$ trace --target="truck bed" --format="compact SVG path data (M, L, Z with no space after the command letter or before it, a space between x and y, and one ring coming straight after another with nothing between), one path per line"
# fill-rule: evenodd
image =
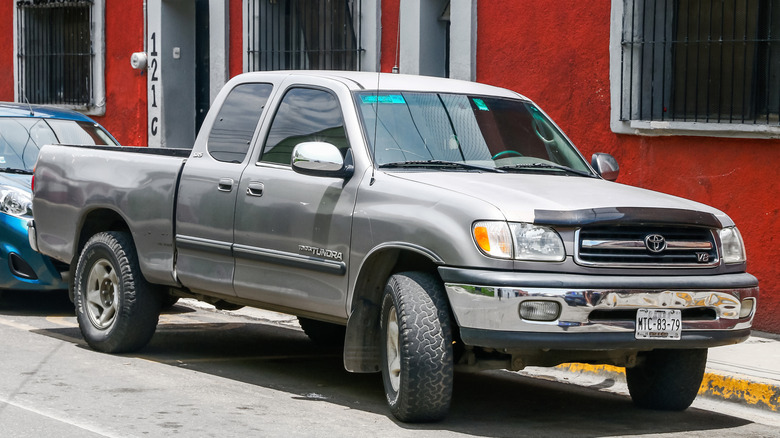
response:
M175 201L178 178L183 165L191 151L187 149L164 149L158 148L47 145L41 149L36 176L34 207L46 204L47 214L35 216L35 220L45 231L38 234L37 240L40 250L65 263L75 263L79 242L72 238L88 216L97 215L121 217L129 226L138 251L145 255L140 260L142 270L148 281L175 286L173 274ZM89 238L89 229L86 233L82 238Z

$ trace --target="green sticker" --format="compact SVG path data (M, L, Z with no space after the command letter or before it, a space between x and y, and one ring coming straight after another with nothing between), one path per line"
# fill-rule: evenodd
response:
M404 104L406 103L402 95L362 95L361 98L362 102L368 104L372 104L377 102L381 103L400 104Z
M485 111L489 111L489 109L488 107L482 99L478 99L474 98L473 101L479 110Z

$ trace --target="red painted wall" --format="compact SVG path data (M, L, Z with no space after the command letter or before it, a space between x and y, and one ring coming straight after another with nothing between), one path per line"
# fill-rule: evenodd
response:
M147 81L146 72L134 69L129 65L132 52L140 52L144 50L144 13L142 0L127 0L123 2L106 1L105 22L106 55L105 70L106 98L106 110L104 116L93 118L103 125L124 145L147 145Z
M143 23L143 0L128 0L124 2L114 2L106 1L105 24L106 54L105 61L106 108L105 115L92 117L103 125L123 144L145 145L147 141L146 124L147 115L146 102L146 76L139 71L131 68L129 60L132 52L143 51L144 34ZM0 101L13 101L15 83L13 64L13 37L14 33L13 12L16 2L6 1L0 3L0 71Z
M7 2L0 2L0 29L0 48L4 48L0 52L0 67L0 101L13 101L15 82L14 77L13 58L14 36L13 11L15 6L15 2L5 1Z
M746 242L748 257L748 271L759 278L761 293L755 328L780 333L780 300L779 289L780 265L773 254L780 245L776 224L780 221L780 187L777 170L780 165L780 140L753 140L680 136L654 137L614 134L610 129L609 43L611 2L607 0L588 1L562 0L541 3L533 0L516 0L512 2L478 1L477 81L514 89L534 100L561 126L587 158L596 151L612 153L621 165L620 182L688 198L711 205L727 213L738 225ZM384 0L383 4L382 71L389 71L394 61L399 0Z
M400 6L400 0L382 0L381 25L380 69L384 72L391 72L396 62L396 57L398 48L398 30Z
M243 72L243 21L242 0L230 0L229 7L229 49L228 70L231 78Z

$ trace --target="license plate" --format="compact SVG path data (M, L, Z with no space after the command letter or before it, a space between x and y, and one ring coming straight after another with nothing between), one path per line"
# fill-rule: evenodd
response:
M682 324L680 310L666 309L643 309L639 308L637 312L636 320L635 337L637 339L668 340L680 340Z

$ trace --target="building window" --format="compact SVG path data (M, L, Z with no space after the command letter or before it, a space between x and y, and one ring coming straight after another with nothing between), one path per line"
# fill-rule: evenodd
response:
M361 66L361 0L246 0L244 5L246 62L245 71L260 71L290 69L360 70Z
M16 2L15 16L16 20L16 77L18 86L16 99L22 102L55 105L77 109L93 114L102 114L103 81L102 74L103 65L102 22L103 0L81 0L75 1L53 0L21 0Z
M617 102L613 94L613 104L618 106L618 121L625 123L638 122L631 127L677 127L694 129L710 124L734 126L735 130L759 132L777 132L780 103L780 0L616 0L622 13L616 17L613 9L613 20L620 19L618 82L619 86Z

